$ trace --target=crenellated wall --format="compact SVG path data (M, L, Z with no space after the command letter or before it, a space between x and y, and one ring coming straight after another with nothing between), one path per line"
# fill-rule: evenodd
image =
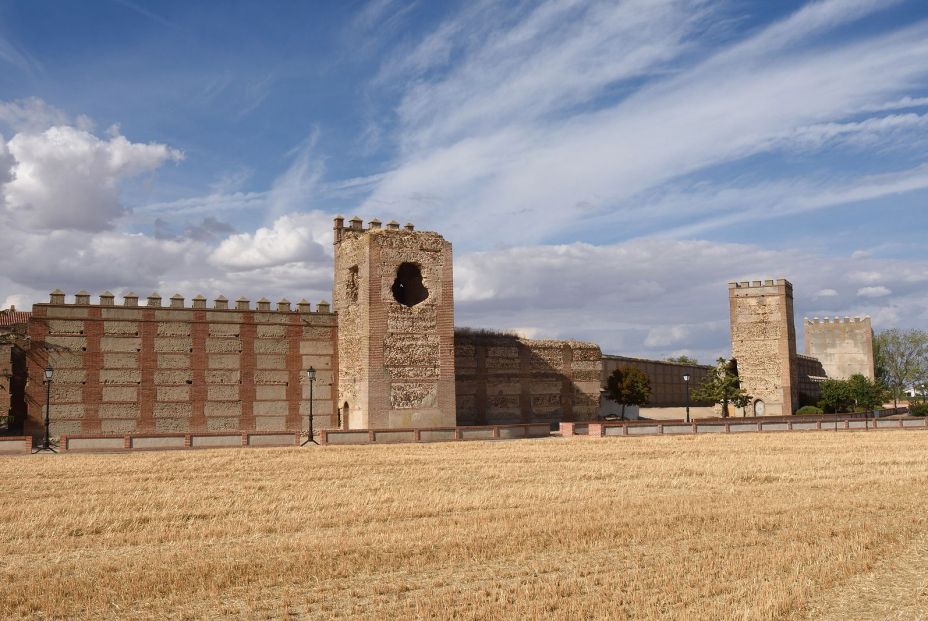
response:
M842 318L838 317L820 319L816 317L804 320L804 328L805 354L819 359L828 377L836 379L846 379L855 374L861 374L871 379L875 378L873 354L873 332L870 317L846 317Z
M228 300L220 295L209 308L203 296L194 297L190 307L180 295L172 296L165 306L159 294L152 294L141 307L136 295L127 293L119 306L111 293L102 293L97 304L90 304L90 294L82 291L68 304L62 291L54 291L48 304L35 304L29 326L31 346L28 358L27 415L25 434L41 435L45 392L42 369L50 362L54 369L51 399L52 435L145 432L283 430L297 431L306 426L309 392L305 369L311 366L317 370L313 405L314 423L322 428L336 425L333 377L337 369L336 352L337 331L336 318L324 301L312 312L309 303L302 299L294 310L286 299L274 306L262 297L252 309L249 299L239 298L231 308Z
M595 418L599 409L602 368L602 352L595 344L576 341L523 339L515 336L459 332L455 336L455 354L457 417L457 425L487 425L590 420Z

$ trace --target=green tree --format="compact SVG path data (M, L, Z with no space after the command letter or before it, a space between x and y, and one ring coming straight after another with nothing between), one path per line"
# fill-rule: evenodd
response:
M668 362L676 363L680 364L699 365L699 362L694 358L684 355L673 357L669 357L665 360Z
M896 406L907 388L922 385L928 382L928 332L917 329L904 330L893 329L880 332L873 340L874 360L877 378L888 388Z
M885 401L886 391L882 384L878 381L872 380L860 374L853 374L847 381L850 393L854 401L856 411L871 411L881 407Z
M621 418L625 420L625 409L627 405L635 405L642 406L647 404L649 399L651 390L649 377L642 371L634 366L624 368L618 368L608 377L606 393L607 398L621 405Z
M832 413L845 412L849 411L854 402L854 396L849 382L844 380L827 379L822 382L821 390L820 407L827 412Z
M692 397L697 401L705 401L722 406L722 417L727 417L729 403L736 408L744 408L751 402L752 397L746 393L740 384L736 366L734 361L727 361L723 358L719 358L715 367L707 375L703 383L694 390Z

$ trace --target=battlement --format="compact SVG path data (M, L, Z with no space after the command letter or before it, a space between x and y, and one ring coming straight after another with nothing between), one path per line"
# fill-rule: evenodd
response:
M238 298L231 309L229 299L222 295L215 297L212 308L207 306L207 298L201 294L193 297L191 306L185 305L185 298L178 293L171 296L166 307L162 302L162 296L155 291L147 297L144 307L164 309L204 309L236 311L248 311L290 313L294 312L303 313L331 314L331 305L325 301L320 301L316 306L316 311L311 311L311 303L304 299L296 303L296 309L292 308L292 303L286 299L279 300L273 309L271 302L263 297L257 301L255 309L251 309L251 301L244 297ZM114 294L107 291L100 294L98 304L93 305L90 300L91 294L82 290L76 293L72 303L67 302L65 293L58 288L50 293L50 301L36 306L89 306L112 307L116 306ZM132 292L128 292L123 297L122 307L140 307L139 296Z
M333 243L338 245L346 235L369 233L371 231L397 231L414 232L415 228L413 224L407 222L402 228L398 222L392 220L386 224L385 228L380 220L375 218L369 222L366 229L362 219L356 215L348 221L348 226L346 226L344 217L339 215L333 219Z
M792 284L787 280L783 278L772 279L749 281L732 281L728 283L729 289L742 289L781 286L785 285L790 290L792 290Z
M828 324L832 325L841 324L854 324L858 323L865 324L870 324L870 317L868 316L861 317L857 316L852 317L846 316L842 317L836 315L833 319L826 317L820 319L819 317L807 318L809 317L804 318L804 323L807 325L821 325Z

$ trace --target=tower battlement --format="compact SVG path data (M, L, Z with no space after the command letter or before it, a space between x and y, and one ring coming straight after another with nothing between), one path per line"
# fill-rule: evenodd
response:
M836 315L834 318L824 317L823 318L815 317L811 318L805 317L803 322L808 325L819 324L845 324L870 322L870 317L868 316L861 317L857 316L852 317L848 316L841 317Z
M341 243L344 239L355 237L374 231L403 231L408 233L415 232L415 228L413 224L408 222L401 227L399 223L393 220L389 221L385 227L379 219L374 219L369 221L367 227L364 226L364 222L360 217L355 216L349 220L346 227L344 217L338 215L333 220L333 243L337 245Z

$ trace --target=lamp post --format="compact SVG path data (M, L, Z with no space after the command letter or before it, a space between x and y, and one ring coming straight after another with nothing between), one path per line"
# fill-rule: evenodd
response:
M683 379L685 384L686 392L686 423L690 423L690 404L689 381L690 377L689 374L684 374Z
M50 390L52 382L54 370L50 363L44 370L44 376L46 383L46 402L44 424L44 435L42 443L34 452L56 452L50 440Z
M309 400L308 429L308 438L300 445L303 446L311 442L318 445L314 438L313 427L313 390L316 377L316 370L311 366L307 371L307 378L309 382L310 391Z

